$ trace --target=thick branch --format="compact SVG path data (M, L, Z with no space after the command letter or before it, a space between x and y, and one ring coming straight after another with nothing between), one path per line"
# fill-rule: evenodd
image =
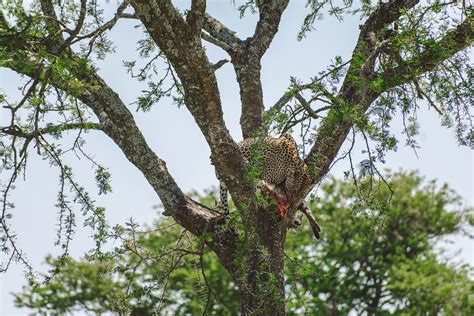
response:
M149 1L133 0L132 5L138 18L142 21L148 32L172 65L180 79L185 93L185 104L197 122L211 149L211 158L221 179L226 183L237 204L249 203L248 198L253 196L254 189L244 178L244 163L240 156L237 145L231 137L223 119L220 96L214 70L205 53L200 36L201 32L197 33L188 26L180 16L178 12L169 1Z
M368 63L373 64L376 58L375 54L379 51L381 46L374 43L373 39L375 34L385 26L394 22L402 15L405 10L409 10L417 4L420 0L393 0L386 3L380 3L378 8L371 14L362 26L358 41L352 55L352 61L339 93L338 98L344 106L355 107L357 112L363 115L372 102L377 98L380 92L376 92L370 89L370 83L369 78L373 68ZM332 162L335 158L339 150L346 138L353 124L350 120L342 118L338 120L333 119L339 116L340 107L336 107L328 112L327 118L323 120L319 128L314 144L305 160L307 164L312 166L315 172L315 181L318 182L327 172ZM367 61L362 67L358 63L361 54L367 57ZM360 80L353 79L358 77Z
M288 5L288 0L268 1L261 1L259 8L260 14L260 19L257 24L254 35L249 39L247 39L246 44L236 57L232 58L237 77L239 83L242 106L242 112L240 122L244 138L254 137L263 128L263 115L264 111L263 94L260 71L261 71L261 59L272 41L278 29L282 14Z
M195 30L196 34L200 34L201 30L203 26L206 8L206 0L192 0L191 6L191 10L188 12L187 17L187 22L190 26L191 28Z
M237 80L239 84L241 104L242 108L241 113L240 122L242 133L244 139L254 137L261 131L263 124L263 113L264 109L263 92L261 81L261 63L259 58L253 57L246 55L241 55L239 60L233 59L232 60L236 74Z
M240 89L240 94L242 106L242 112L240 122L244 138L250 138L262 131L263 123L264 104L263 99L263 92L261 82L261 60L277 32L281 17L288 4L288 0L267 1L261 1L259 6L260 18L258 22L253 36L245 41L235 53L231 55Z
M381 29L385 26L392 23L398 19L401 15L403 11L407 10L412 8L420 2L420 0L391 0L385 3L383 2L380 3L378 8L372 13L366 21L361 29L361 35L369 35L369 32L373 32Z
M263 0L259 2L260 18L258 22L253 36L249 39L248 50L257 57L261 59L264 54L269 47L274 37L277 32L281 17L288 4L289 0Z
M410 67L401 66L383 73L382 77L386 82L386 90L399 84L413 80L414 73L418 76L434 69L449 57L462 50L473 42L473 24L472 13L469 18L450 32L435 45L406 62ZM314 145L305 161L308 165L312 165L318 182L327 172L354 123L348 118L340 117L338 106L328 112L328 117L320 125ZM377 79L373 70L368 71L370 67L364 65L363 67L351 65L341 88L338 97L343 101L340 106L353 107L359 115L364 115L372 103L383 91L374 91L371 87L372 80ZM386 23L391 23L397 18L396 14L379 9L374 12L383 15L379 17L369 17L367 24L363 26L359 41L355 49L354 54L362 52L367 56L372 56L379 46L373 46L371 50L366 50L367 45L368 33L377 31L375 27L381 27ZM415 5L417 1L400 1L400 3L393 1L385 6L387 9L391 5L397 5L404 4L406 9Z
M222 48L231 56L240 89L240 94L242 106L242 113L240 121L242 130L243 138L250 138L262 131L264 106L263 99L263 94L260 75L261 67L261 59L270 45L278 29L282 14L288 5L288 0L263 0L258 3L260 18L258 22L253 36L243 41L237 37L234 31L223 25L221 22L209 15L206 15L206 20L204 24L204 28L209 35L204 34L203 38L208 41Z
M205 22L203 26L204 30L212 37L216 40L222 44L218 45L231 55L236 47L238 45L242 43L241 39L237 37L236 33L227 27L222 23L208 14L206 14L205 18Z
M96 114L101 124L90 125L99 128L105 133L118 145L129 161L140 170L158 195L165 208L167 215L170 215L185 228L197 236L207 232L215 237L209 244L223 258L223 262L229 270L233 268L232 253L227 253L228 249L224 248L225 242L232 249L232 244L235 240L235 235L231 230L216 232L215 227L222 219L222 218L185 195L180 189L169 172L164 161L159 158L148 145L145 139L136 124L132 115L117 93L110 88L92 69L86 69L80 59L69 53L70 60L67 67L68 74L72 76L77 80L86 84L81 91L77 92L77 83L62 79L60 75L49 78L49 83L57 88L75 95ZM36 79L41 71L39 67L41 61L31 49L28 39L17 38L17 41L10 41L0 38L0 44L3 53L6 58L1 65L24 75ZM4 128L1 132L12 135L20 133L20 137L30 138L36 134L22 132L13 128ZM51 56L55 56L57 45L51 45L54 47L35 47L42 51L46 50ZM51 128L40 129L34 133L52 132ZM73 124L59 126L68 129L80 127Z
M57 17L52 0L40 0L40 6L44 16L49 17L46 21L46 25L47 25L50 36L50 42L54 42L57 43L57 46L63 46L65 42L61 32L61 26L57 18Z
M374 70L368 71L371 67L352 64L349 69L338 96L342 103L330 111L319 127L315 143L305 161L314 171L316 183L320 180L327 172L354 123L350 118L341 117L340 106L351 107L360 115L364 115L371 104L383 91L375 91L370 87L375 75ZM410 68L418 75L432 70L446 59L469 45L473 41L472 30L472 16L452 31L436 45L432 49L428 49L412 59L417 62L410 63ZM361 53L365 56L371 56L380 46L370 44L371 33L375 33L385 25L394 21L402 14L402 9L406 10L416 5L418 1L392 1L387 4L382 4L369 18L361 30L358 43L354 51L352 60L355 60L354 56ZM383 78L390 83L390 77ZM388 9L396 6L396 11ZM403 67L399 70L403 73Z

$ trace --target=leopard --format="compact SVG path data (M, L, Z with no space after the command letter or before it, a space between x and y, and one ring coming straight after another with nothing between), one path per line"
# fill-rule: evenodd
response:
M258 138L248 138L243 140L238 143L239 151L247 166L251 166L257 170L259 185L264 187L277 201L277 209L280 216L284 218L288 207L296 203L296 197L312 185L314 178L308 167L300 157L298 152L297 143L290 134L286 133L281 136L276 138L270 136ZM225 215L229 215L228 198L228 190L224 182L220 180L220 208ZM279 194L275 188L283 188L284 194Z

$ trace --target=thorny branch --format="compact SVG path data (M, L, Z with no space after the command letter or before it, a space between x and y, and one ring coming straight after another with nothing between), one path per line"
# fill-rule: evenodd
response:
M12 136L14 140L20 136L28 141L35 138L41 140L41 136L45 133L55 132L82 127L99 128L118 144L129 160L140 169L159 195L169 214L175 217L179 223L197 235L209 231L212 236L212 228L220 219L214 214L182 193L167 170L165 165L148 146L126 106L115 92L107 86L103 80L93 72L83 67L78 67L80 58L71 52L67 52L72 62L67 65L67 72L74 76L76 80L89 83L78 93L78 99L95 113L101 123L89 123L83 122L65 123L58 126L51 126L44 128L37 128L32 132L27 132L19 128L14 124L9 127L2 128L2 132ZM37 66L32 67L24 62L22 52L29 52L31 64L43 59L35 57L35 52L30 51L26 41L2 44L2 48L9 57L8 62L4 65L22 74L38 79L42 68ZM48 64L53 63L63 53L63 49L58 49L64 42L58 37L50 37L51 42L35 48L48 52ZM48 84L59 90L70 91L69 82L62 80L60 76L49 78ZM223 251L224 243L220 242L220 237L214 234L215 238L208 244L218 253ZM221 232L219 236L222 236L232 243L233 233ZM223 263L229 268L232 268L232 257L228 257L227 262ZM35 116L35 125L36 127L39 117ZM38 83L34 81L32 92ZM213 136L217 141L223 138ZM122 135L128 135L125 139ZM25 99L29 97L29 92ZM215 127L220 127L219 123Z
M281 18L288 4L287 0L256 2L259 18L253 36L243 41L230 29L206 13L206 0L193 0L185 17L170 0L160 1L131 0L121 2L111 20L104 23L96 12L88 16L87 1L81 0L75 21L58 18L52 0L40 0L46 35L32 35L28 30L30 23L19 29L10 26L3 13L0 18L2 53L6 57L3 66L33 78L18 105L6 106L12 113L11 125L0 128L1 133L10 136L12 141L13 175L3 193L2 227L13 250L7 265L16 257L23 261L22 253L14 246L14 237L5 221L8 205L6 199L13 182L25 164L28 144L34 139L38 150L44 150L65 175L61 181L62 192L65 179L75 186L60 161L60 155L54 146L45 140L44 135L75 129L100 129L115 142L132 164L140 170L163 202L167 215L173 216L179 224L197 236L210 235L206 243L218 256L229 271L235 272L234 257L237 240L236 232L230 228L219 230L217 226L224 223L224 219L184 194L175 182L165 164L147 144L132 115L117 93L111 89L89 64L89 55L108 30L112 29L120 18L132 18L140 21L167 61L170 76L184 98L185 104L195 119L211 149L211 157L221 179L227 184L237 205L249 209L255 209L255 187L245 178L247 164L240 158L239 149L225 126L215 71L227 61L223 60L213 64L209 61L202 43L203 39L223 49L229 54L239 83L242 108L241 125L244 138L267 133L263 129L264 107L260 74L262 57L268 49L278 29ZM398 35L396 30L387 30L420 2L415 0L379 2L360 28L360 34L351 59L344 63L340 60L327 72L305 84L293 81L290 89L267 113L273 114L288 111L288 120L282 126L284 131L300 124L304 142L306 137L310 138L312 146L305 160L314 174L314 183L298 197L303 200L310 189L326 175L351 130L362 127L366 121L369 107L380 96L408 82L436 108L428 90L424 91L419 78L427 72L435 70L450 57L470 45L473 40L473 13L465 8L466 19L423 50L405 55L389 54ZM83 117L77 103L75 118L52 126L40 127L46 107L45 97L50 88L64 92L93 112L100 123L88 123ZM15 118L17 112L37 96L43 100L33 106L33 116L28 127L20 125ZM369 175L380 173L373 164L376 159L369 146L368 135L361 129L369 157ZM75 54L71 46L90 38L88 53ZM272 244L275 271L283 267L278 265L282 251L281 245ZM57 76L51 76L54 63L60 59L69 61ZM356 138L353 134L351 147L345 155L349 156L353 178L355 176L351 153ZM139 257L139 262L148 258L139 248L128 249ZM180 250L172 262L174 268L187 252ZM24 148L17 153L18 140L24 139ZM312 132L311 120L318 123L316 134ZM332 79L342 73L346 75L342 82ZM78 92L72 83L85 84ZM130 3L134 14L125 13ZM73 81L63 80L66 74L73 77ZM429 12L425 9L416 24ZM87 208L94 208L83 196ZM297 101L294 106L288 105L293 99ZM202 264L203 245L199 255ZM202 274L208 286L205 274L202 268ZM208 290L208 302L212 292ZM167 285L165 280L163 294ZM403 56L403 63L398 56Z

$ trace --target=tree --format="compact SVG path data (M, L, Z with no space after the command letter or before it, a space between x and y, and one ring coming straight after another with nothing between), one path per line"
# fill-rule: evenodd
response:
M182 227L201 239L217 256L239 289L243 313L283 315L285 311L283 251L288 223L308 193L326 175L350 133L354 144L357 134L367 146L367 159L362 163L361 172L373 176L380 175L374 163L383 161L385 151L396 148L397 138L389 133L389 124L398 106L405 120L407 141L415 148L417 102L422 99L439 112L446 124L454 126L459 143L472 146L473 136L468 104L473 104L472 69L467 51L473 40L473 7L450 1L362 1L358 3L308 0L309 11L299 36L304 37L324 10L340 19L347 14L358 14L362 19L359 37L350 60L344 61L337 56L326 72L318 74L307 84L293 78L290 86L275 105L265 109L261 82L261 60L275 36L289 0L267 1L248 1L240 7L242 15L248 10L258 13L259 19L252 36L244 40L218 20L206 12L206 0L193 0L187 10L180 10L170 1L145 1L133 0L120 2L112 18L108 21L98 2L85 0L59 2L40 0L26 9L20 0L3 3L0 24L0 65L32 79L24 89L24 98L13 105L5 95L1 100L11 116L11 121L1 128L3 168L12 172L3 189L3 209L1 218L3 250L10 255L7 265L15 258L30 267L15 243L15 235L7 223L12 205L7 198L16 178L24 169L32 147L61 170L58 206L61 211L59 241L67 251L73 228L74 215L71 202L77 202L89 216L87 223L96 230L96 257L108 257L101 247L109 235L103 209L95 207L85 190L75 182L70 169L61 159L64 148L53 138L75 129L78 133L72 149L81 152L81 132L98 129L115 142L130 162L138 168L158 195L168 216L172 216ZM169 96L178 104L184 104L194 118L210 148L212 164L229 189L238 211L229 219L204 206L182 192L169 172L164 161L149 147L127 106L99 75L94 65L96 58L105 58L114 48L105 35L121 19L136 19L148 37L137 44L145 61L142 67L135 61L125 63L134 78L149 82L150 88L136 101L139 109L146 110L161 98ZM211 63L206 54L204 41L221 48L229 55L240 89L242 108L241 125L243 138L279 135L301 126L299 142L312 177L312 183L293 196L287 218L283 221L275 218L272 204L262 202L246 162L240 157L237 144L230 135L224 121L215 73L227 60ZM96 177L101 193L110 190L108 170L98 165ZM169 68L162 77L154 75L155 67L160 59ZM75 194L71 201L66 198L65 192L70 187ZM354 184L360 189L359 179L351 167ZM352 161L350 148L342 156Z
M463 209L460 204L460 198L446 186L437 186L434 181L428 182L414 173L394 173L390 181L395 193L391 206L379 215L358 209L357 192L351 182L332 180L322 186L324 199L309 205L313 211L317 210L325 231L321 241L316 242L308 229L301 229L288 235L285 252L286 262L285 277L287 285L288 313L293 315L310 314L335 315L353 312L360 314L423 314L472 315L474 304L469 297L474 283L469 277L472 267L457 264L452 260L446 260L436 249L440 238L466 233L472 225L472 209ZM108 312L139 314L153 314L157 306L176 315L202 314L237 315L240 309L237 288L212 251L202 251L199 241L179 245L183 258L175 262L169 257L183 232L171 219L156 222L156 228L147 233L130 230L123 239L124 252L109 262L77 261L69 259L56 279L43 286L25 288L22 294L16 294L16 306L32 308L38 312L64 313L82 309L99 313ZM387 188L377 193L372 202L375 204L391 195ZM213 197L209 195L199 199L204 203L212 203ZM48 261L52 267L56 266L56 261L49 256Z

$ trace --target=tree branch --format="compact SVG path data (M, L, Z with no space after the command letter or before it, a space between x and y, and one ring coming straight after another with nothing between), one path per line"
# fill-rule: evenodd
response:
M215 38L204 32L202 32L201 35L202 39L216 46L221 48L226 51L230 48L225 43L220 41Z
M211 41L212 40L206 39L206 40L220 47L225 50L230 56L239 44L243 43L241 39L237 37L236 33L227 27L222 23L208 14L205 14L205 21L203 25L204 30L214 39L221 44L218 45Z
M70 35L64 42L61 46L60 50L61 50L68 46L77 35L78 35L82 28L86 17L86 14L87 0L81 0L79 17L78 20L76 27L74 28L70 34Z
M258 22L253 36L247 41L249 42L247 50L253 52L260 60L269 47L274 37L277 32L281 17L287 6L289 1L287 0L261 0L258 7L260 14L260 18Z
M196 34L200 33L203 26L204 22L206 7L206 0L192 0L191 7L191 9L188 13L186 19L188 24L191 28L195 30Z
M463 50L473 43L474 39L474 12L472 9L470 13L465 20L454 29L448 32L445 36L416 56L414 56L396 67L388 70L377 77L383 79L386 86L386 91L390 89L408 82L424 73L435 69L438 65L457 52Z
M264 107L263 98L263 92L261 82L261 59L272 41L277 31L282 15L288 4L288 0L280 0L276 1L268 0L264 0L259 3L260 18L258 22L253 36L245 41L233 55L231 55L240 89L240 94L242 106L242 112L240 122L244 138L250 138L262 131Z
M397 20L405 10L408 10L412 8L420 2L420 0L391 0L385 3L380 1L379 6L369 17L361 28L361 35L363 35L366 39L370 32L374 32L381 29L385 26L390 24Z
M315 119L319 117L315 111L313 110L308 102L300 93L296 93L295 96L296 98L300 103L306 111L310 117L315 118Z
M220 96L214 70L205 53L201 40L201 31L195 32L183 21L178 12L169 1L153 1L133 0L131 2L137 16L142 22L150 35L173 66L182 83L184 91L185 104L197 122L211 149L211 158L221 179L226 183L237 204L250 204L248 198L253 197L254 189L252 185L246 181L244 174L245 170L244 162L241 158L237 145L230 135L223 118Z
M207 233L214 237L209 244L222 258L224 264L228 269L233 269L232 256L224 246L223 238L232 246L236 234L230 229L217 232L216 225L223 222L223 218L184 194L178 186L168 170L164 161L159 158L148 145L137 125L132 115L117 93L110 88L92 69L85 66L78 57L72 54L68 54L69 62L66 67L65 71L76 79L72 82L65 80L59 75L49 78L49 83L59 89L74 95L94 112L101 123L90 126L99 128L117 144L129 161L139 169L158 195L166 210L166 214L171 216L185 228L197 236ZM16 72L34 78L38 78L42 61L31 48L29 38L22 38L12 42L7 38L0 38L0 45L5 58L1 66L9 68ZM10 128L2 128L1 132L28 138L46 132L53 132L54 127L39 129L33 133L24 133L14 127ZM53 62L57 52L57 45L39 47L39 43L34 47L42 52L47 51ZM75 124L67 124L59 127L70 129L80 126ZM77 81L84 83L84 87L79 92L77 88ZM225 255L221 254L226 251Z
M9 135L19 137L27 139L31 139L45 134L55 134L59 132L71 130L83 129L88 130L101 130L102 126L99 124L91 122L85 122L81 123L67 123L56 125L49 125L43 128L30 132L26 132L16 125L1 127L0 132Z
M223 49L231 56L240 89L240 94L242 106L242 111L240 122L244 139L252 137L263 131L263 115L264 109L262 88L260 75L261 65L261 59L271 43L278 29L282 14L288 5L288 0L264 0L258 2L258 7L260 14L260 18L256 26L253 36L242 42L233 31L211 16L207 14L205 19L204 28L210 35L204 34L203 38L207 41Z
M351 59L351 64L338 94L339 104L329 111L327 116L320 124L314 144L305 160L310 169L314 174L314 183L319 182L326 173L341 147L354 123L352 118L340 114L347 110L359 115L363 116L372 103L384 91L374 90L371 85L376 75L374 71L374 62L370 65L353 62L359 60L361 56L371 57L369 61L375 61L376 56L372 55L383 47L373 41L375 34L379 33L387 25L397 20L403 13L416 5L420 1L410 0L404 1L391 1L387 3L381 3L378 8L371 14L363 26ZM432 49L427 50L419 55L413 65L418 68L411 68L419 75L425 72L432 70L448 57L468 46L472 41L472 17L460 25ZM301 200L308 193L311 188L301 194ZM444 54L443 49L448 50Z
M129 5L129 1L125 0L118 6L115 14L112 19L111 19L95 30L87 34L79 36L77 36L73 43L77 42L86 38L92 38L92 41L96 38L98 37L106 31L112 29L120 18L135 18L134 16L128 15L127 15L123 13Z
M40 6L42 11L45 16L49 18L46 22L51 39L48 41L57 43L58 47L64 45L64 39L61 33L61 25L57 17L52 0L40 0Z
M420 1L418 0L392 0L386 3L380 3L378 8L372 13L361 27L358 41L352 55L350 66L339 92L338 98L345 107L355 107L357 113L363 114L380 93L373 91L370 87L369 77L373 70L373 64L376 58L375 54L379 51L382 46L378 45L374 42L374 37L376 33L399 18L403 12L412 8ZM327 118L322 121L317 133L314 144L305 160L306 163L314 168L316 184L326 174L331 163L335 158L339 150L353 125L353 122L347 119L335 122L334 118L339 116L340 107L336 107L329 111ZM370 57L362 66L357 62L361 59L359 55ZM361 80L355 80L356 77ZM366 62L369 61L370 65Z

